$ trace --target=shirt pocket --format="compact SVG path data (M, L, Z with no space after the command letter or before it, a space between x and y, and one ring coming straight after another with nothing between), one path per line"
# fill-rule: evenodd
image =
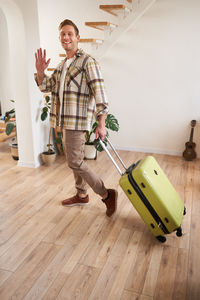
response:
M85 72L83 68L72 66L74 67L69 68L68 75L68 81L67 85L71 91L78 91L85 90L86 80Z

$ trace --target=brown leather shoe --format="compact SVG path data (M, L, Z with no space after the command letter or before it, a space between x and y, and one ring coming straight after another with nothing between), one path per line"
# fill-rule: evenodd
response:
M87 194L87 196L83 198L79 197L79 196L77 193L76 195L70 198L66 199L61 202L63 206L83 206L88 205L89 200L89 196Z
M115 212L117 208L117 204L118 192L116 190L112 189L109 189L107 190L109 194L108 198L104 200L103 198L102 200L105 204L107 208L106 215L109 217L111 217Z

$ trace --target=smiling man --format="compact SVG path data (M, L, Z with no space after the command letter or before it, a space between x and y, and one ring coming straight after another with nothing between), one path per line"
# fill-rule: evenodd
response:
M102 181L87 165L84 160L84 153L85 131L90 130L94 120L94 115L98 121L98 126L96 132L96 138L100 137L103 141L106 135L105 120L108 110L108 103L103 81L99 65L95 59L77 47L80 37L78 28L71 20L65 19L59 26L59 36L61 44L66 53L66 58L57 67L49 78L44 72L50 63L50 59L46 60L46 50L38 49L35 55L37 73L35 75L36 82L42 92L51 92L51 100L50 123L51 127L61 126L62 130L64 151L67 159L68 165L73 171L75 180L75 186L77 191L76 195L62 201L62 206L87 205L89 201L89 197L87 193L87 184L91 187L96 194L100 195L107 208L106 213L110 218L116 210L117 204L117 191L113 189L107 189Z
M73 57L77 51L78 49L78 42L80 38L79 32L77 26L73 27L67 24L63 26L61 24L60 27L60 41L62 45L62 46L66 52L67 59L68 58Z

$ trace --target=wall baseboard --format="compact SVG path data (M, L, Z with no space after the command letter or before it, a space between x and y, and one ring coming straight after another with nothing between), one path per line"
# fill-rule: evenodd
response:
M39 163L29 162L19 161L21 160L18 161L18 166L23 167L32 168L36 168L40 167L40 163L38 162Z
M176 156L182 156L182 152L168 150L166 151L162 149L150 148L134 147L126 147L116 146L114 147L118 150L131 151L137 152L148 153L160 154Z
M170 150L166 150L154 148L150 148L134 147L127 147L115 146L116 150L120 150L129 151L145 153L159 154L166 155L177 156L181 156L182 158L182 150L181 152ZM200 154L197 154L197 158L200 158Z

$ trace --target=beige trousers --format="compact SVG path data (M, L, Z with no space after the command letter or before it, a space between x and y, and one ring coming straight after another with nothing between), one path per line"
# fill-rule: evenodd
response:
M75 185L78 194L87 194L87 183L93 190L93 191L101 196L105 195L107 191L102 180L88 167L84 160L84 153L85 135L85 131L69 130L63 129L63 147L69 167L73 170L75 181Z

